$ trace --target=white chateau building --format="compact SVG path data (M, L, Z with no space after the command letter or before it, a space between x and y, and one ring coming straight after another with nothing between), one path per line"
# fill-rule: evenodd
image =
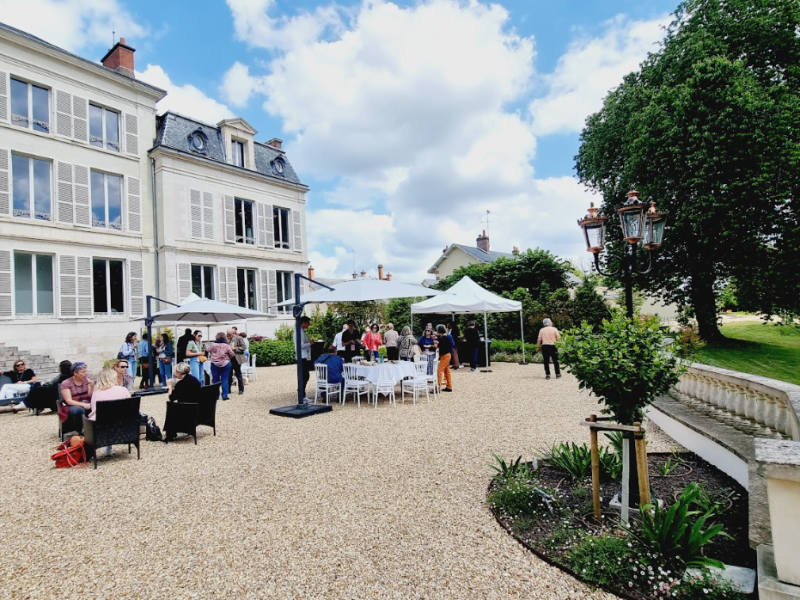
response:
M250 333L268 334L289 317L274 306L291 295L291 273L304 272L307 261L305 238L305 191L276 138L265 144L254 141L255 130L239 118L212 126L171 113L156 117L156 104L166 93L134 78L133 50L122 38L99 63L86 60L0 22L0 343L54 358L88 361L93 369L116 354L127 332L142 330L146 294L177 303L191 292L271 313L279 317L248 323Z

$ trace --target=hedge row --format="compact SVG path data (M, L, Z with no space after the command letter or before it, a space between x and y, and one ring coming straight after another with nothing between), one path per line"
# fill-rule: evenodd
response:
M490 356L499 353L511 354L522 353L522 344L521 340L493 340L490 351ZM525 350L526 356L533 356L536 352L536 344L526 343L525 346Z
M287 365L296 363L294 345L292 341L283 341L266 339L261 341L251 341L249 350L251 354L256 354L257 366L268 366L273 364L280 365Z

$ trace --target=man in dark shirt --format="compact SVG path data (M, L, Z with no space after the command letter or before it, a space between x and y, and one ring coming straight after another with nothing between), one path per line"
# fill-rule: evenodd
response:
M470 320L468 328L465 332L465 338L471 361L471 370L475 372L477 368L478 348L480 344L480 335L476 328L476 323Z
M347 323L347 329L342 334L342 344L344 348L343 356L344 362L351 362L353 357L357 354L361 343L361 334L355 327L355 321L349 320Z
M191 328L186 328L185 334L178 339L176 351L177 353L177 363L182 363L186 358L186 351L188 343L192 340L193 337Z
M343 373L344 361L342 357L338 356L336 346L332 344L328 349L328 353L320 355L315 362L315 364L323 364L327 366L327 383L340 383L340 396L343 391L344 381Z

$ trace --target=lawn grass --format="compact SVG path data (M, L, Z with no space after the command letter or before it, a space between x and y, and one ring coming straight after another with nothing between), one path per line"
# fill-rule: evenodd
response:
M698 351L695 361L713 366L759 375L800 385L800 334L797 330L754 321L724 323L720 330L728 338L742 341L742 345L724 346L717 346L709 344Z

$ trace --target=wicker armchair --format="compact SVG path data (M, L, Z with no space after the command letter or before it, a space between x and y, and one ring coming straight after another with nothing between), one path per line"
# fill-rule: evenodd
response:
M136 397L126 399L97 402L96 407L96 419L93 421L83 416L84 441L87 454L87 459L91 456L97 469L97 459L96 452L98 448L120 444L127 444L130 454L132 444L137 448L137 460L140 459L140 439L139 435L140 417L140 398Z
M58 412L58 402L59 396L58 391L58 386L54 385L32 387L25 401L26 406L33 411L37 416L42 410L49 409L54 412Z
M177 402L167 401L166 406L166 415L164 425L165 441L170 441L170 437L179 433L185 433L194 437L195 444L197 444L197 427L202 425L212 427L214 437L216 433L216 425L215 421L216 407L220 394L221 383L218 383L202 387L197 403Z

